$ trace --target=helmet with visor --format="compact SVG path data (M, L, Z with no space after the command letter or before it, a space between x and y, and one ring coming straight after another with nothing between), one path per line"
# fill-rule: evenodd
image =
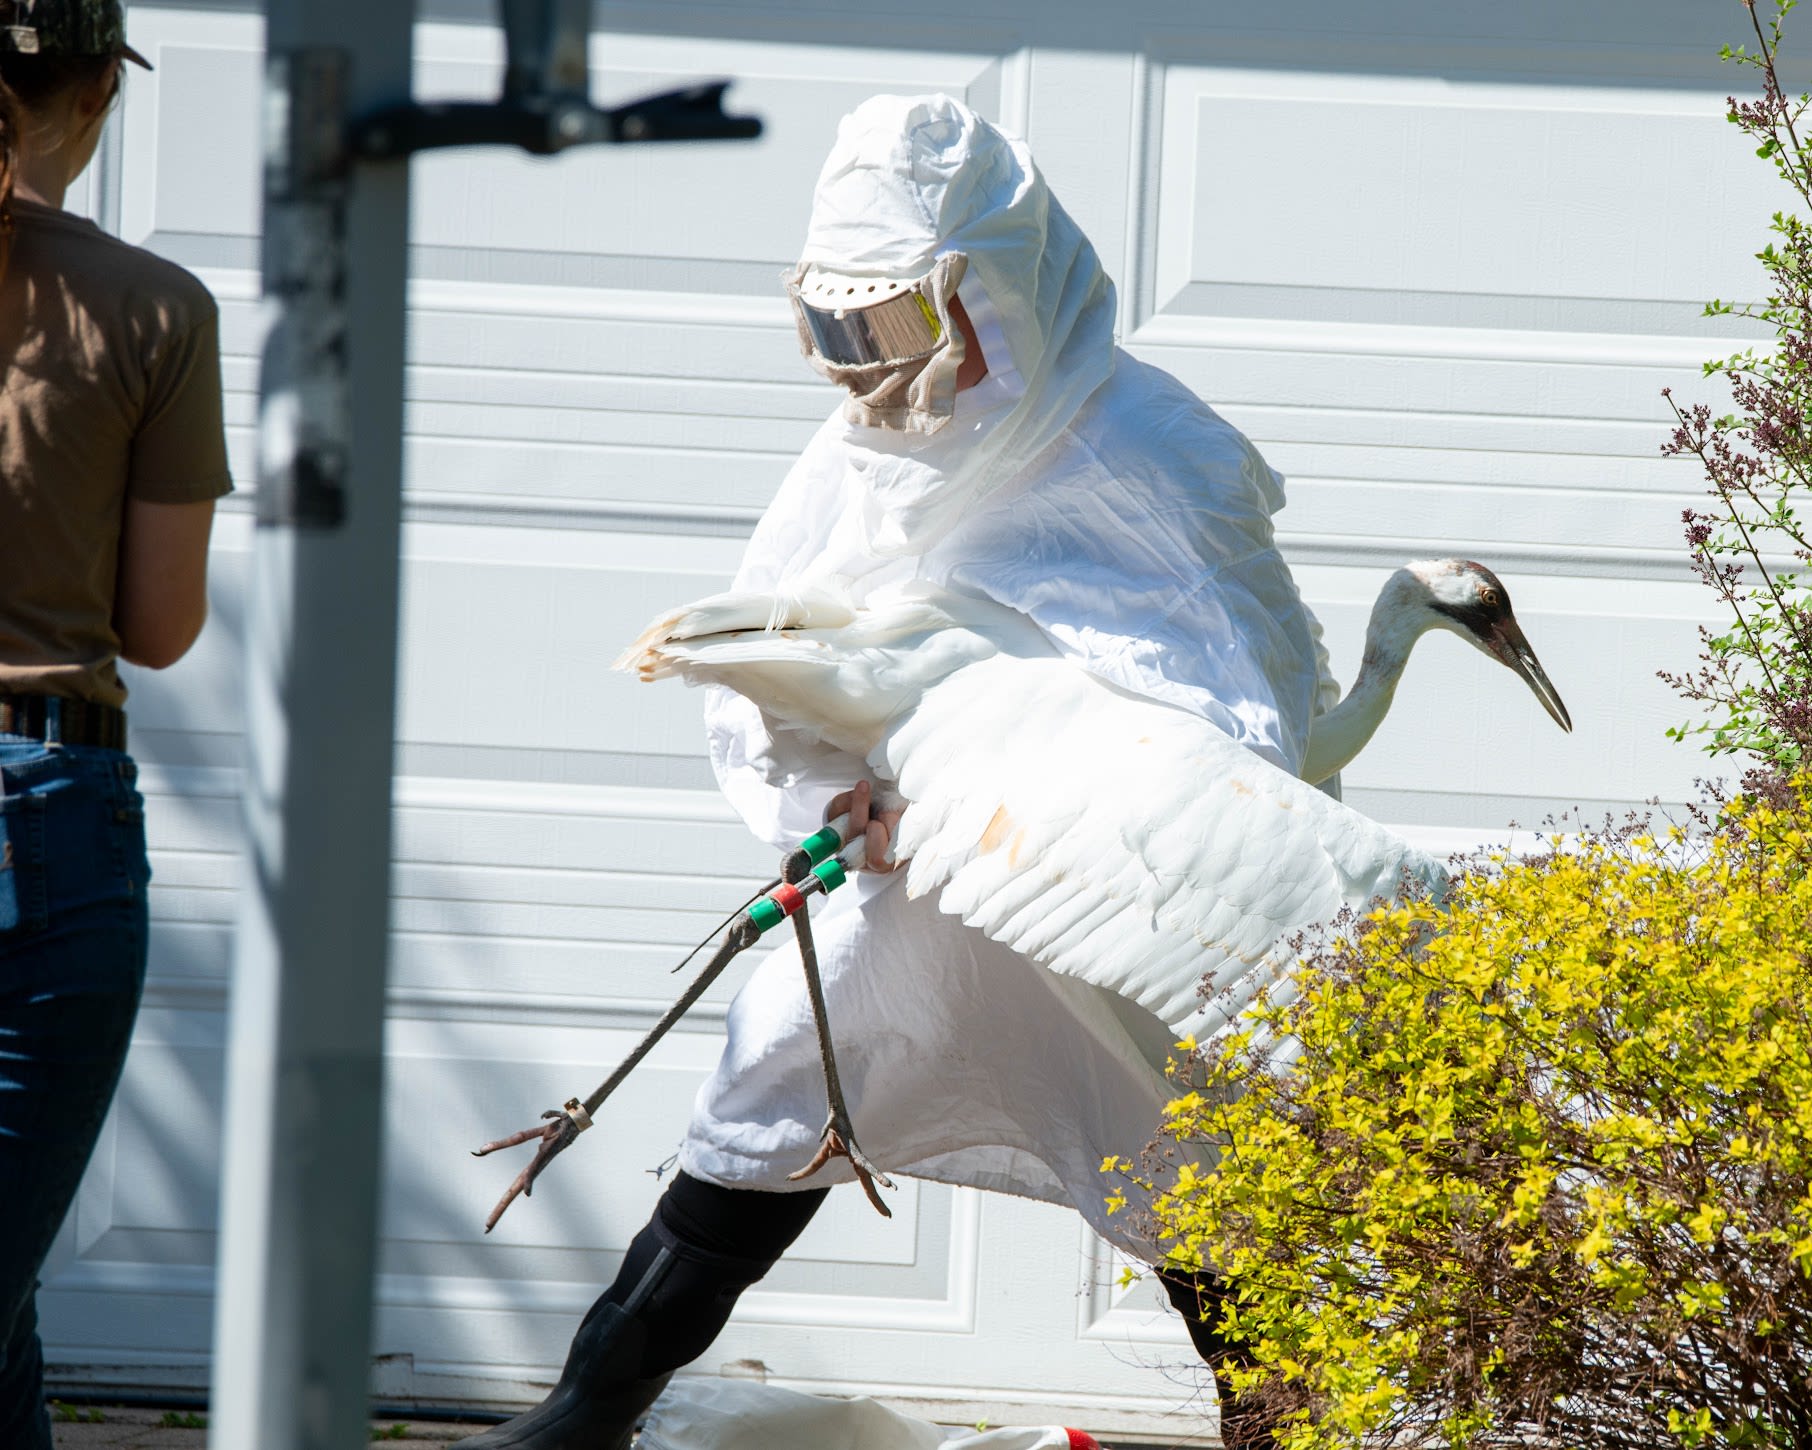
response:
M965 355L962 331L952 324L951 307L968 265L965 254L953 251L939 255L923 273L907 276L863 275L804 262L783 278L793 307L802 352L821 375L844 386L851 396L844 410L850 421L911 432L934 432L948 422L956 389L955 375Z

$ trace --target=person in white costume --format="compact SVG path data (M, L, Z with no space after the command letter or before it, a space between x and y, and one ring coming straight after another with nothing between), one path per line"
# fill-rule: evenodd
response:
M1287 771L1299 770L1313 713L1334 691L1316 628L1274 543L1271 516L1284 502L1279 479L1245 438L1172 377L1115 348L1115 292L1088 241L1049 191L1026 146L950 98L876 96L845 118L819 179L801 262L786 278L807 359L848 394L795 464L754 534L734 587L786 591L828 581L859 603L872 588L916 577L983 596L1027 614L1068 657L1123 689L1194 712ZM716 689L706 706L711 757L723 790L758 836L785 850L845 806L868 832L871 870L815 916L817 950L843 1085L863 1148L884 1170L1073 1204L1097 1233L1149 1262L1155 1249L1104 1207L1103 1158L1131 1154L1152 1137L1169 1093L1161 1070L1173 1039L1159 1019L1119 995L1043 969L900 889L885 849L897 817L879 808L861 761L767 725L748 700ZM730 1007L726 1051L696 1104L675 1177L611 1287L582 1324L560 1384L539 1408L466 1444L473 1450L619 1450L671 1371L704 1350L735 1304L801 1231L824 1192L788 1180L816 1152L825 1109L824 1077L797 949L787 945L764 961ZM1165 1279L1211 1365L1225 1350L1195 1313L1200 1284ZM848 1159L832 1158L824 1179L851 1178Z

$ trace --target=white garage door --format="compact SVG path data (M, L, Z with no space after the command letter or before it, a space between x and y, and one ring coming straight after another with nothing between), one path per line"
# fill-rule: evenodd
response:
M729 980L653 1055L579 1150L489 1238L479 1225L512 1166L468 1159L465 1149L594 1082L673 994L667 970L769 864L717 801L699 750L698 702L683 690L635 691L603 666L656 608L721 586L751 522L831 399L800 362L775 277L801 239L812 179L840 114L876 90L948 90L1023 133L1120 285L1124 341L1224 409L1292 480L1282 539L1350 677L1372 593L1403 559L1463 552L1498 568L1578 727L1562 738L1513 678L1445 637L1427 645L1376 743L1346 778L1351 803L1437 843L1539 818L1551 805L1684 797L1700 760L1660 734L1679 711L1652 671L1687 660L1702 602L1680 566L1676 519L1698 480L1659 457L1665 383L1695 387L1702 298L1743 293L1770 199L1722 120L1716 9L1690 0L1606 0L1601 5L1304 1L1284 9L988 0L948 17L850 7L600 6L593 54L600 99L716 74L769 126L758 145L528 158L452 152L415 163L404 628L389 1036L389 1131L376 1386L386 1398L526 1400L561 1360L571 1327L644 1219L717 1043ZM62 1383L203 1386L210 1338L224 1023L237 860L238 634L250 520L242 494L220 523L211 632L167 677L134 676L134 732L152 802L156 917L151 984L121 1097L42 1294L48 1349ZM869 1391L956 1419L1050 1417L1179 1439L1200 1427L1180 1324L1129 1292L1069 1212L907 1183L887 1224L845 1189L702 1361L812 1388ZM259 17L227 6L133 6L130 33L158 70L134 78L85 203L105 224L198 270L221 297L236 472L249 481L255 391ZM420 94L489 95L501 56L486 4L431 5L416 38Z

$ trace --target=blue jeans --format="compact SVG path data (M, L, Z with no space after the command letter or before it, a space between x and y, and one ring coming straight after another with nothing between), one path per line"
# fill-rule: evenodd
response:
M124 753L89 747L56 747L0 733L0 1045L0 1445L10 1450L51 1450L34 1301L38 1272L73 1199L118 1082L143 985L146 957L148 868L135 765Z

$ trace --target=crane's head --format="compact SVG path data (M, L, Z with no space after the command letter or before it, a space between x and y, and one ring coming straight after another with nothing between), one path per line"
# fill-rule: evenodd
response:
M1392 583L1402 583L1402 605L1423 615L1417 622L1421 628L1442 628L1454 633L1511 669L1526 682L1549 715L1565 730L1571 732L1570 717L1513 615L1509 593L1491 570L1475 562L1458 558L1409 563Z

